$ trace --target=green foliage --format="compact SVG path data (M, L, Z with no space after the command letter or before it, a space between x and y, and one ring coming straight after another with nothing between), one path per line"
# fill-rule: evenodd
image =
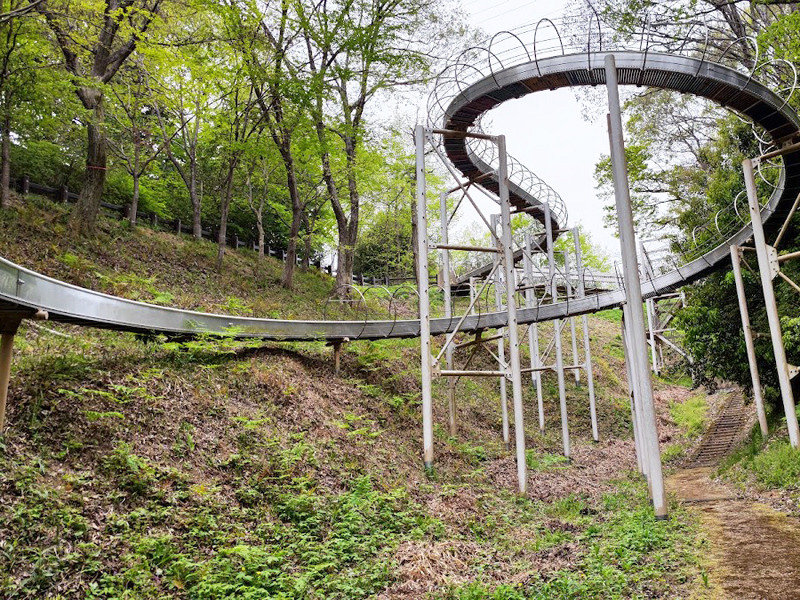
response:
M706 415L708 410L708 406L704 394L699 394L691 397L682 402L673 402L670 406L670 413L677 426L681 428L690 440L699 436L704 432L706 425Z
M566 457L560 454L543 453L533 449L528 449L526 455L528 468L537 471L549 471L567 466L569 461Z
M122 576L105 574L96 590L97 595L119 593L129 585L146 591L146 581L156 573L163 574L172 590L185 590L193 598L239 597L244 598L297 598L311 596L360 598L370 596L384 587L391 578L390 564L381 550L395 545L400 539L423 536L435 523L421 515L405 493L399 490L377 492L368 476L350 481L346 492L333 496L319 495L308 489L305 483L296 482L275 498L272 509L281 522L261 522L249 539L227 544L207 556L181 544L173 536L141 537L128 559L131 566ZM200 515L189 514L189 520Z
M654 597L676 591L664 584L663 574L670 571L674 577L673 584L690 582L691 573L681 571L693 561L693 533L686 514L677 506L671 508L670 520L654 521L643 484L620 483L617 491L602 498L603 519L594 521L584 515L590 511L577 497L569 497L553 505L552 511L560 518L579 523L592 523L575 536L581 552L574 567L546 574L535 574L521 586L509 585L491 586L478 581L450 589L442 598L499 598L506 599L529 598L590 598Z
M759 428L755 426L747 442L741 447L720 466L719 473L725 477L742 484L754 483L759 489L772 489L797 490L800 486L800 451L791 447L790 443L784 439L775 438L764 440L761 435Z
M604 497L605 508L612 509L608 521L588 529L580 540L588 546L578 570L557 572L532 584L530 597L537 598L566 597L628 597L642 595L655 595L659 585L659 573L676 567L691 554L690 531L680 510L674 507L672 517L666 522L656 522L646 501L643 488L624 487L620 492Z
M800 478L800 451L791 447L788 441L780 441L769 445L767 449L753 458L752 463L752 468L759 483L768 488L797 489Z
M104 467L119 484L121 488L136 494L144 494L148 492L156 480L156 471L149 461L132 453L130 445L125 442L118 442L108 457L104 460Z
M94 422L103 419L115 419L124 420L124 415L118 411L100 412L89 410L85 413L89 422Z
M682 443L673 443L664 449L661 454L661 458L664 463L672 463L677 461L684 456L687 447Z

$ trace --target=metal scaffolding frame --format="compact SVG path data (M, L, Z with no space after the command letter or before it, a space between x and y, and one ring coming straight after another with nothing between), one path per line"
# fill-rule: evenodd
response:
M800 373L800 369L788 362L784 346L773 281L778 276L800 293L800 286L781 271L781 263L800 257L800 253L778 254L778 248L800 204L799 194L781 227L773 245L767 243L763 225L755 178L755 168L762 162L800 150L800 144L794 143L753 159L745 159L742 164L753 235L753 247L732 245L730 249L739 307L759 426L763 435L768 434L768 429L747 304L741 267L743 260L742 251L755 251L777 370L783 407L791 446L797 449L800 444L800 429L796 415L796 406L790 381Z
M560 415L564 456L570 458L570 446L565 377L566 371L574 371L577 384L583 369L586 375L593 439L599 441L587 315L582 315L583 357L578 353L577 330L573 316L568 317L572 350L572 364L564 364L562 337L568 321L553 320L553 338L542 353L540 345L540 331L537 323L531 323L522 337L518 327L514 326L519 295L525 308L537 308L547 300L552 304L586 297L585 274L578 230L561 230L557 233L572 231L575 248L575 271L571 272L569 252L565 252L563 270L557 267L554 247L555 233L547 202L542 205L545 235L533 237L529 231L525 235L524 244L516 249L511 230L511 206L509 201L504 137L480 134L480 139L496 144L499 160L497 172L499 183L497 196L490 196L484 188L477 187L499 205L500 214L485 215L470 193L474 182L461 183L439 196L439 243L429 243L427 229L425 168L426 146L430 147L458 182L448 160L438 151L436 136L451 133L419 126L416 130L417 164L418 280L420 284L420 304L422 363L423 431L424 463L427 470L433 468L433 409L432 386L434 377L446 377L449 431L454 437L458 432L457 419L456 385L460 377L498 377L503 442L510 448L512 421L508 405L508 384L510 380L519 491L526 493L527 475L521 375L529 372L536 392L540 431L544 431L545 423L542 381L542 371L555 371L558 382ZM469 304L460 316L455 312L450 250L494 254L491 267L484 277L469 277ZM439 253L445 318L455 324L438 351L434 351L430 332L431 296L427 268L431 249ZM471 205L491 235L494 247L461 245L450 243L449 226L462 205ZM487 336L478 330L474 339L457 343L456 338L467 316L475 314L476 307L489 292L493 289L493 310L507 316L506 325L499 327L496 334ZM469 369L472 358L480 347L494 357L497 367L491 370ZM522 368L520 361L520 345L527 335L531 367ZM473 347L463 367L456 367L456 350ZM451 213L448 209L447 198L453 192L462 193ZM533 259L536 254L546 257L544 269ZM545 281L543 287L534 280L534 267ZM485 345L493 340L497 343L495 353ZM515 268L515 261L521 256L523 263L522 269ZM537 286L543 290L541 296L537 295ZM553 351L552 364L547 363Z
M432 356L432 342L430 332L430 289L428 278L429 245L427 231L427 210L425 156L425 147L428 143L442 159L432 137L441 133L418 125L415 132L416 145L418 274L420 301L424 464L427 470L433 468L433 439L432 380L434 376L456 378L463 376L484 376L500 378L502 390L507 379L511 380L516 455L519 491L524 495L527 491L526 441L525 437L517 309L513 292L515 279L506 151L504 136L479 136L496 145L499 159L497 174L499 182L500 236L469 193L470 183L458 186L491 233L496 248L458 246L461 250L482 252L493 251L496 255L492 269L484 282L480 292L471 295L470 304L455 326L436 356ZM490 283L494 282L496 303L499 312L505 312L507 326L505 332L508 339L508 356L506 361L504 336L498 334L498 369L490 371L455 369L453 351L456 347L455 339L466 317L470 315L479 299ZM434 248L442 253L444 289L446 318L453 319L449 253L447 230L452 217L447 215L446 194L440 197L441 243ZM455 431L455 385L448 385L451 426L451 431ZM509 423L507 409L503 400L504 439L510 444ZM508 284L506 303L502 303L501 280ZM476 345L482 343L480 331L476 337ZM442 369L439 363L445 356L446 368Z
M665 347L681 357L691 365L695 362L692 357L681 345L679 337L673 337L678 331L670 326L670 322L676 315L678 309L685 306L685 294L681 292L668 292L647 298L645 302L645 312L647 320L647 341L650 351L650 357L652 370L655 375L660 375L664 365L663 351ZM643 280L651 282L655 279L656 275L651 256L646 247L646 240L639 240L639 252L640 274ZM662 252L668 252L667 248L662 248Z

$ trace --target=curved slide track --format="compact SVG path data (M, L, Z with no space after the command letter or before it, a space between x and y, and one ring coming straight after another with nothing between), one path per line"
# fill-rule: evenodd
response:
M469 131L478 126L480 117L503 102L540 91L579 86L593 86L605 84L604 57L611 52L615 56L620 84L643 86L677 91L705 98L737 112L765 130L776 147L798 140L800 121L784 100L748 75L708 60L649 52L612 51L569 54L529 61L497 71L459 89L444 109L444 117L439 126L448 131ZM419 320L349 321L308 321L247 318L180 310L122 299L61 282L0 258L0 319L33 317L37 311L46 311L50 320L115 330L173 335L223 334L270 340L375 340L391 337L417 337L420 332ZM660 295L699 279L730 260L729 246L744 243L752 234L751 226L742 219L730 221L725 229L716 224L717 233L711 245L701 248L696 258L642 284L644 298ZM574 316L620 306L626 298L622 289L578 299L517 310L520 324ZM789 211L800 191L800 153L784 155L780 177L761 213L766 229L774 229ZM492 192L498 188L491 163L474 150L462 135L444 134L443 150L459 172ZM517 180L512 170L509 185L514 206L543 221L542 202L555 202L549 188L524 186L525 176ZM460 331L491 329L506 326L506 312L468 316L462 323ZM457 325L456 318L431 319L431 334L436 335L451 332ZM566 211L553 210L551 214L556 225L565 226Z

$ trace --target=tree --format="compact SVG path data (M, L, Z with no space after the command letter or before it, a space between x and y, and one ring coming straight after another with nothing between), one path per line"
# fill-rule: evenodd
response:
M47 0L37 4L37 9L44 17L64 58L64 66L71 76L77 94L86 110L87 154L85 179L72 219L73 228L85 234L93 232L100 206L107 168L107 148L104 101L106 85L110 83L122 66L146 36L165 0Z
M270 171L267 161L263 157L257 162L260 163L263 191L258 194L258 201L255 200L253 179L256 167L256 163L251 163L248 172L246 184L247 186L247 197L248 205L253 213L256 220L257 233L258 257L259 262L263 261L265 254L265 235L263 215L269 192L269 183L273 171Z
M223 95L222 118L217 125L223 129L221 143L218 147L221 151L220 162L221 181L220 190L220 223L218 235L218 251L216 267L219 272L222 268L227 238L228 215L233 192L235 174L241 158L246 149L247 142L261 127L260 119L251 120L254 104L254 96L252 87L242 85L241 72L237 71L233 75L230 89Z
M262 120L282 159L286 178L286 184L291 206L291 218L282 286L288 289L293 288L293 278L297 254L297 244L302 221L302 204L298 180L298 167L294 149L296 128L300 127L304 117L297 99L301 89L296 74L296 67L289 56L296 39L291 26L291 0L282 0L273 6L261 5L256 2L228 0L225 13L228 28L237 34L227 37L235 50L243 56Z
M594 242L590 232L582 224L578 224L579 240L582 262L583 267L597 273L601 273L608 272L612 267L610 258L604 249ZM554 244L554 250L559 253L565 252L569 252L571 256L574 256L575 251L573 235L566 234L559 237ZM575 269L575 263L573 259L571 268ZM557 260L563 261L563 258L556 256Z
M415 251L416 247L413 226L415 219L416 195L413 147L403 144L409 140L397 131L392 131L377 144L373 142L362 149L358 160L360 189L364 201L364 209L361 215L362 227L354 254L354 270L363 275L380 276L407 277L414 273L416 260ZM432 212L438 216L431 222L438 222L439 199L435 192L439 183L438 178L433 177L430 182L431 186Z
M152 162L158 158L163 146L154 142L153 129L159 127L152 106L148 103L149 95L146 80L147 74L142 65L138 64L123 75L122 80L110 87L116 102L111 111L111 117L119 131L119 141L109 137L109 148L121 161L133 184L133 191L128 210L128 219L132 227L136 226L140 192L140 180Z
M209 54L211 50L204 46L181 45L163 60L154 64L150 76L147 80L151 104L156 114L162 139L163 150L187 190L191 207L192 234L195 239L202 239L202 198L199 165L201 135L208 112L215 99L209 94L205 81L214 79L216 75Z
M444 53L443 43L450 32L448 23L458 24L457 12L451 13L451 21L437 13L444 5L420 0L352 0L334 5L323 1L311 6L301 1L294 1L298 25L305 43L310 97L309 107L319 144L319 155L324 179L337 224L338 234L337 289L345 296L352 278L359 227L361 200L358 177L358 156L367 132L366 109L383 92L418 83L426 77L437 53ZM341 185L334 174L332 155L337 152L344 154L345 181Z
M0 10L8 16L0 22L0 102L2 106L2 122L0 126L0 133L2 137L2 150L0 157L0 208L5 208L9 202L11 130L12 109L15 90L12 84L13 71L17 68L14 63L19 45L20 37L24 22L21 16L17 16L20 10L25 8L27 3L23 0L3 0L0 4Z

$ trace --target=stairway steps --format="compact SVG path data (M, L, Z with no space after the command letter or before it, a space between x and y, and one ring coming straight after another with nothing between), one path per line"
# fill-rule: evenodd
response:
M706 467L718 465L720 460L730 453L737 439L746 420L746 416L741 397L733 396L716 420L707 431L696 450L687 460L684 465L688 467Z

